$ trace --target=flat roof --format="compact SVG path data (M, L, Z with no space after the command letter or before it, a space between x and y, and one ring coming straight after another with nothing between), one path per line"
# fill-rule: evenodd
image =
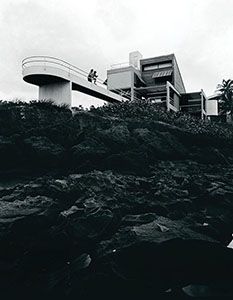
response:
M167 55L163 55L149 58L145 58L140 60L141 63L146 63L144 62L148 63L148 61L154 62L157 61L161 61L170 60L174 59L175 55L173 54L169 54Z

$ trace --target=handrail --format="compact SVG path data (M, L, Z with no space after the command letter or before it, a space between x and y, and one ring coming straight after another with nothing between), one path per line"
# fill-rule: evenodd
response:
M70 66L63 64L62 64L58 62L54 63L56 62L48 62L51 63L62 66L62 67L69 68L67 69L72 70L82 75L84 75L80 72L87 73L84 71L80 69L80 71L76 71L75 69L72 68L74 67L70 68ZM28 61L24 62L22 66L23 66L24 69L25 67L26 64L41 62L45 63L43 62L47 62L49 61L41 60L34 60L32 61ZM84 74L86 75L88 74Z
M138 69L135 65L128 61L129 62L116 63L111 65L111 69L124 68L132 66L133 67L137 69Z
M125 67L123 66L127 67L131 65L130 64L129 62L124 62L120 63L116 63L111 65L112 70L113 69L121 67Z
M33 58L33 59L36 58L43 58L43 62L47 61L46 60L46 58L51 59L55 61L59 61L62 62L68 66L70 66L83 72L87 74L89 73L85 71L65 61L61 59L56 58L51 56L31 56L29 57L28 57L24 59L23 58L22 65L24 65L26 60L29 60ZM33 62L32 60L31 62Z
M31 56L22 60L22 66L23 70L25 68L27 64L36 63L40 63L38 62L44 63L53 64L61 66L67 69L69 70L67 71L72 71L81 75L87 77L89 73L67 62L61 59L56 58L51 56ZM106 85L104 84L104 80L98 77L96 81L102 85L106 88ZM61 62L63 63L60 63Z

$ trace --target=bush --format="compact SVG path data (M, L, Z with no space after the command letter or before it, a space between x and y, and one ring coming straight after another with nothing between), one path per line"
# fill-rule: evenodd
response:
M225 139L232 142L233 136L233 128L224 124L220 124L212 123L207 120L202 120L185 113L181 112L173 113L175 112L168 112L158 104L154 104L148 101L142 100L138 100L136 101L128 101L117 104L106 105L101 107L96 108L91 110L91 112L100 116L107 117L117 117L123 120L151 121L159 121L174 125L184 130L193 134L202 135L212 137L217 137L221 139Z
M57 106L51 101L32 101L28 103L20 101L10 102L0 101L0 140L1 166L16 168L25 165L36 168L42 166L49 169L58 167L72 169L76 172L87 168L92 169L105 169L110 168L129 170L130 168L135 171L148 169L157 160L192 159L201 159L205 161L209 151L220 160L223 154L230 158L233 139L233 132L232 127L201 120L181 112L168 112L160 106L147 101L129 101L116 104L105 105L97 108L93 107L86 111L81 107L71 110L66 106ZM215 151L216 147L221 152Z

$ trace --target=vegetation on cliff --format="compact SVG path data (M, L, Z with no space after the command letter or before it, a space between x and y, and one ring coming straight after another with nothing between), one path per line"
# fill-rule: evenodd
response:
M85 110L80 107L71 111L66 107L57 107L51 102L20 103L0 102L0 289L4 299L14 298L35 299L143 299L190 299L189 296L206 295L210 298L219 295L221 300L232 296L233 250L226 247L232 239L233 216L233 131L231 126L211 124L180 113L169 113L148 102L124 103Z
M178 159L189 159L202 162L230 163L232 159L233 132L231 127L206 122L181 113L170 113L163 110L154 104L147 102L127 102L115 105L107 105L102 107L85 110L81 108L76 108L73 113L65 106L59 107L48 101L24 103L25 102L0 102L0 170L4 171L13 169L30 170L57 170L81 172L90 171L95 169L104 170L108 169L130 173L134 172L148 173L151 166L158 160Z

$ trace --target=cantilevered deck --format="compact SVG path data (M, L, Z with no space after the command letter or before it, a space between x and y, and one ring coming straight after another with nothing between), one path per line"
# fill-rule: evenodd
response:
M128 99L116 93L108 90L101 80L97 80L97 85L87 80L88 73L75 66L68 63L60 59L48 56L32 56L23 60L22 65L22 72L24 81L39 86L39 98L43 99L47 98L52 99L59 104L65 103L71 106L71 91L75 90L108 102L120 102Z

